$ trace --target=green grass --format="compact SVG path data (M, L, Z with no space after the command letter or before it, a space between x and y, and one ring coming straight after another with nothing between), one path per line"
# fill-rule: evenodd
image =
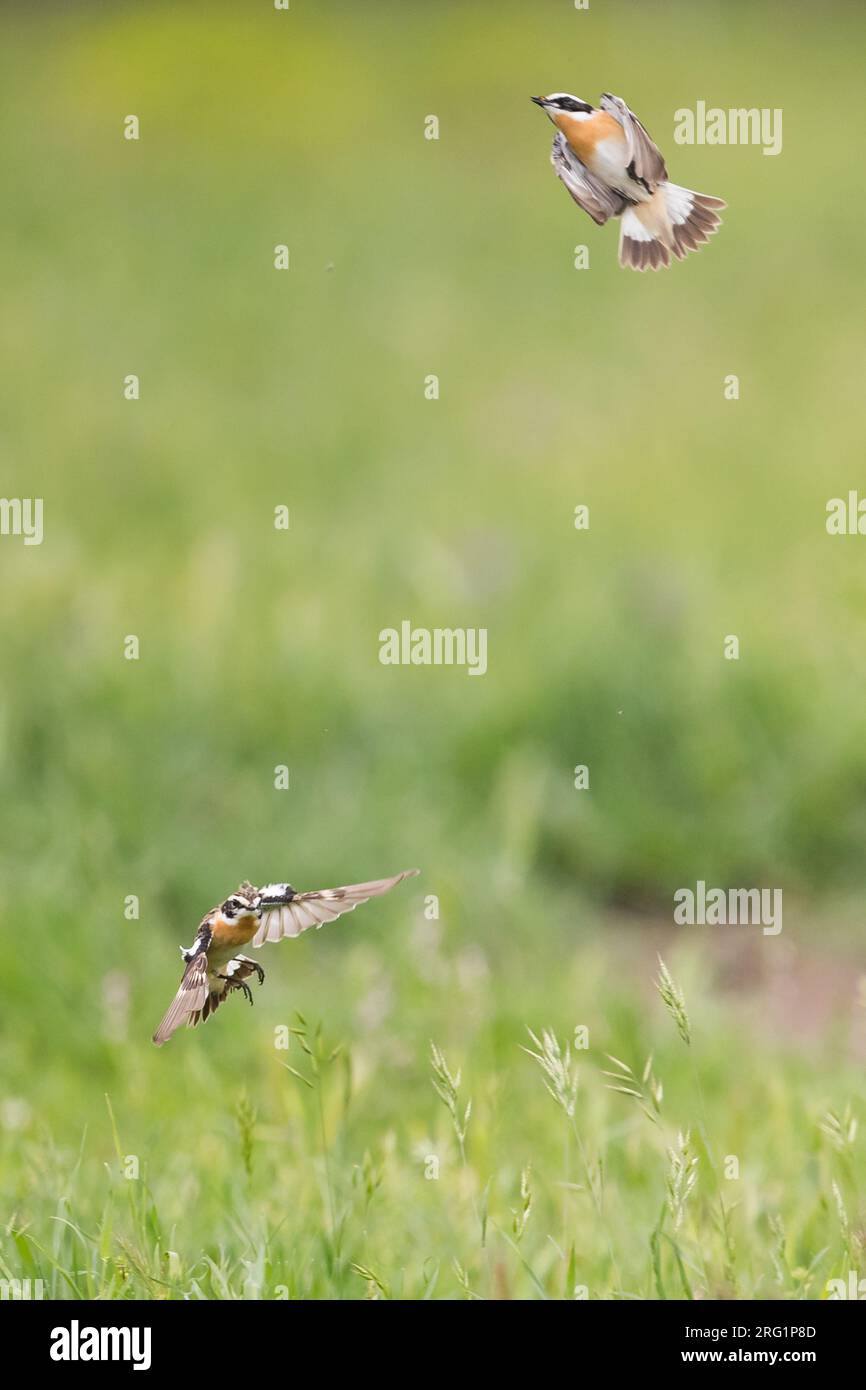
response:
M843 1116L862 1117L863 1022L856 1000L866 824L865 579L856 539L826 536L825 502L858 486L865 420L860 372L863 201L850 134L826 144L812 115L830 74L839 111L859 104L864 20L849 7L742 4L571 9L568 4L324 5L296 1L288 15L253 6L6 7L0 25L4 171L3 495L45 498L45 544L0 539L0 736L4 1027L0 1039L0 1252L8 1277L43 1277L52 1296L260 1296L552 1297L820 1296L828 1278L862 1267L863 1147ZM730 202L714 243L661 276L628 276L616 266L616 233L579 216L548 168L549 130L530 92L622 92L666 151L673 177ZM245 877L323 888L416 865L423 876L333 927L270 951L254 1012L232 1001L214 1024L156 1051L149 1043L201 914ZM785 928L779 939L672 928L672 892L697 880L784 888ZM673 146L673 110L696 102L784 108L784 153ZM489 673L380 666L377 633L408 617L418 625L488 627ZM566 1042L587 1026L573 1117L547 1093L528 1030ZM692 1039L686 1046L652 987L658 945L686 996ZM663 1083L660 1113L608 1088L609 1055ZM462 1147L431 1080L431 1040L471 1110ZM273 1046L302 1014L310 1048ZM141 116L140 142L120 138L128 112ZM725 634L740 635L740 662L721 659ZM273 246L290 245L291 271L272 269ZM590 531L572 529L576 504L591 506ZM141 375L141 400L122 398L129 372ZM577 763L590 766L590 791L572 789ZM440 141L422 139L427 114L441 117ZM577 243L590 246L591 270L573 270ZM440 400L424 400L426 374L440 375ZM271 525L278 504L291 507L290 531ZM741 378L739 402L722 395L729 372ZM290 791L273 789L278 764L290 766ZM131 632L142 658L122 659Z
M405 1006L375 1019L389 985L376 978L359 1001L351 1048L302 1018L288 1019L289 1050L276 1047L267 1024L235 1015L220 1036L181 1035L159 1057L160 1076L139 1038L99 1058L102 1077L115 1070L111 1099L100 1107L79 1076L75 1095L96 1114L78 1149L54 1144L39 1113L4 1136L4 1170L13 1176L2 1255L4 1276L43 1280L48 1297L334 1298L363 1297L815 1298L862 1263L862 1147L846 1107L860 1084L837 1050L802 1053L738 1036L728 1013L692 1006L688 1046L660 1005L609 983L601 953L585 951L563 972L562 993L604 1000L605 1008L585 1007L589 1048L575 1048L568 1029L541 1037L539 988L514 977L493 981L437 960L443 979L413 989L429 1013L478 1020L427 1069L421 1021L407 1022ZM340 953L341 992L372 963L358 940ZM531 1002L535 1028L531 1034L517 1020ZM62 1117L75 1127L68 1099Z

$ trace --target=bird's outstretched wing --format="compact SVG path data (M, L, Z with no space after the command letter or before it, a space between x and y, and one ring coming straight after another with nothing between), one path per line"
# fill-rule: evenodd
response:
M573 199L597 224L602 225L612 216L618 215L626 204L626 200L594 177L570 148L564 135L559 131L554 138L551 155L551 162L558 177L564 184Z
M605 92L600 101L601 109L614 117L622 126L626 137L629 157L629 171L633 177L643 183L649 192L653 192L659 183L667 180L668 176L663 156L640 121L621 98Z
M191 1016L204 1008L208 999L209 989L207 977L208 969L208 956L202 952L192 958L187 966L177 993L157 1030L153 1036L153 1042L158 1046L164 1044L179 1027L189 1022Z
M284 902L262 907L262 921L251 943L253 947L260 947L267 942L275 942L287 937L296 937L309 928L318 927L337 918L373 898L389 891L404 879L417 874L418 869L410 869L388 878L326 890L306 892L294 895Z

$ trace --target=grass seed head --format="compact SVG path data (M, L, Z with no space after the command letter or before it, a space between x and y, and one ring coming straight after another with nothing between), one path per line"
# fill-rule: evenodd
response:
M449 1113L463 1156L469 1120L471 1115L472 1103L471 1098L461 1112L461 1104L459 1097L459 1090L461 1083L461 1072L459 1068L453 1076L449 1069L442 1051L431 1040L431 1064L433 1072L432 1084Z
M667 1180L667 1198L675 1229L681 1226L687 1202L696 1185L698 1159L691 1144L690 1131L678 1134L676 1148L668 1148L669 1168Z
M691 1041L690 1024L682 992L674 981L662 958L659 955L659 975L656 981L656 987L664 1004L675 1023L680 1036L684 1043L689 1046Z
M576 1064L572 1060L570 1044L566 1043L563 1051L556 1036L551 1030L543 1030L540 1040L531 1029L527 1029L537 1051L526 1047L522 1049L537 1061L544 1075L546 1089L570 1119L575 1114L578 1085L578 1074Z

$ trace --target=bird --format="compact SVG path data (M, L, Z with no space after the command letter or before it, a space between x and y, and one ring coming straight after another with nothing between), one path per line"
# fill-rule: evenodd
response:
M695 192L670 182L663 157L643 125L622 99L609 93L602 94L599 108L566 92L530 98L543 109L557 129L551 153L551 165L575 202L600 226L612 217L620 217L619 265L641 271L670 266L671 254L678 259L699 248L720 225L719 211L728 205L722 199Z
M252 992L246 981L255 973L261 986L265 973L259 963L239 953L239 948L250 942L255 949L266 943L296 937L312 926L316 928L391 890L404 879L418 875L418 869L408 869L390 877L332 889L297 893L290 883L274 883L258 888L246 881L233 893L207 913L199 925L192 947L180 947L185 966L180 986L152 1040L161 1047L181 1025L194 1026L208 1019L231 993L240 990L252 1005Z

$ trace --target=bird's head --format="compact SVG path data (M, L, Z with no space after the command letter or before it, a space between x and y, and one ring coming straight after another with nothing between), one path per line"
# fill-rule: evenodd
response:
M223 902L220 909L223 916L230 922L247 916L258 916L258 890L252 885L245 881L240 887Z
M557 115L566 114L575 115L591 113L595 108L591 104L571 94L565 93L554 93L547 96L534 96L530 99L545 111L552 121Z

